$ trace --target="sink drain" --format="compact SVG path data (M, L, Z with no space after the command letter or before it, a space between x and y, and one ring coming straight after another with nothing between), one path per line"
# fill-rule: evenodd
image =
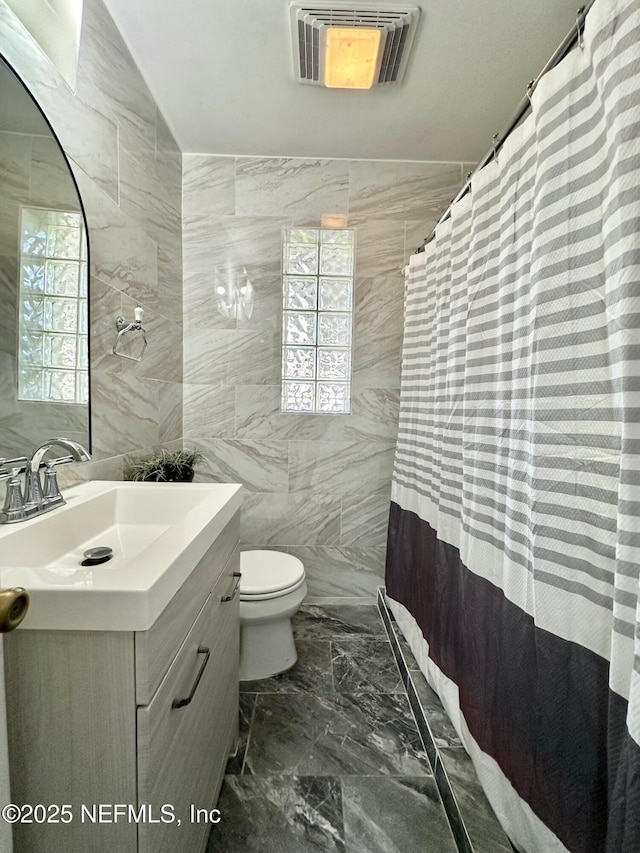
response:
M92 566L99 565L108 561L113 557L113 549L107 546L101 546L99 547L94 547L87 550L83 553L85 559L81 561L80 565L85 566Z

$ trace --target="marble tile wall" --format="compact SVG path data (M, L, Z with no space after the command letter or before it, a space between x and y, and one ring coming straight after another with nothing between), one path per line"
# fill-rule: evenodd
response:
M242 544L248 548L280 548L299 556L306 564L310 600L373 600L383 572L393 455L397 429L404 290L402 268L455 195L469 167L460 163L420 163L185 155L183 162L184 366L184 442L202 449L208 460L199 473L200 479L243 482L246 490L242 514ZM356 270L352 407L351 415L311 415L280 412L281 330L281 244L283 227L318 226L325 215L348 216L348 226L356 228ZM216 291L242 282L248 277L255 291L252 314L229 311Z
M80 189L88 220L91 260L91 385L93 462L82 466L64 466L60 481L67 483L88 478L121 478L125 455L150 449L159 443L180 445L182 432L182 251L181 227L182 155L109 14L101 0L85 0L76 91L72 92L4 2L0 0L0 52L21 76L46 113L67 154ZM117 315L130 316L137 302L143 305L150 343L142 363L124 361L111 354Z

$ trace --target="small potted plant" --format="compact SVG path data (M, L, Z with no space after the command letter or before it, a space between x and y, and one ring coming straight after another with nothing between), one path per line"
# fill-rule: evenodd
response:
M181 450L171 451L164 449L159 452L142 458L128 465L126 471L127 479L135 481L174 482L192 482L194 477L194 466L205 458L201 452L194 450Z

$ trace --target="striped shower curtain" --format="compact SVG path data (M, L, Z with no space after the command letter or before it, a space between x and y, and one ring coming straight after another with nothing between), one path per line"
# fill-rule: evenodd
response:
M587 16L583 43L543 78L533 94L531 114L506 141L496 160L474 176L470 193L456 204L424 253L413 257L407 283L400 422L392 493L386 583L390 606L430 683L439 694L473 760L488 797L514 844L527 853L638 853L640 849L640 185L640 0L597 0Z

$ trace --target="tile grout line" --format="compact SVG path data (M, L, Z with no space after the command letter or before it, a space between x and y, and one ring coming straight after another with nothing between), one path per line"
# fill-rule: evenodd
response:
M347 833L346 828L347 820L347 816L345 812L345 794L343 777L338 777L340 793L340 807L342 818L342 839L344 846L346 852L347 849ZM336 685L334 661L333 654L334 648L333 644L336 639L336 635L329 635L330 660L331 674L331 681L333 692L336 693Z
M255 700L252 704L251 715L249 722L246 744L244 746L244 753L240 771L238 775L243 776L245 775L245 768L252 732L255 714L258 702L259 694L256 694Z
M415 689L409 670L392 624L384 596L384 587L378 587L377 605L406 690L412 714L429 760L438 791L459 853L475 853L468 832L444 767L439 754L439 750L431 734L427 716ZM430 744L426 741L430 738Z
M335 675L335 670L333 662L333 644L334 638L330 636L329 643L330 664L331 670L331 679L332 689L334 693L336 692Z

